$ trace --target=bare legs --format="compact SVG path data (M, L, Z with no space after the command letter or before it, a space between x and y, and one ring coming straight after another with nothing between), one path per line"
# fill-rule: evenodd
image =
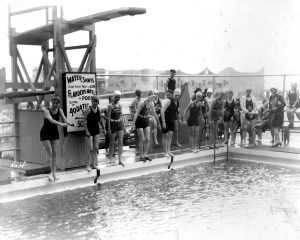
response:
M287 110L287 117L289 122L289 126L292 127L294 126L294 115L296 111L296 108L290 108L290 106Z
M276 146L274 147L281 145L280 139L279 137L279 133L280 131L278 127L274 127L272 128L273 132L274 140L274 145L271 146Z
M189 129L190 132L189 136L189 140L192 150L195 150L198 138L199 132L199 128L201 127L197 126L190 126Z
M99 134L92 136L90 136L87 138L89 150L89 159L87 167L88 172L89 171L91 170L91 165L93 168L97 168L98 164L98 157L99 139Z
M58 179L56 176L56 160L57 152L59 141L60 140L46 140L42 142L45 148L46 152L47 162L49 163L51 171L49 177L51 179L53 178L54 180Z
M152 116L150 116L150 124L153 129L153 133L154 141L155 145L158 145L159 144L157 138L157 123L156 119Z
M144 159L143 158L148 156L148 152L150 140L150 126L149 126L145 128L140 128L136 129L139 137L139 143L140 159Z
M236 134L234 127L234 122L232 121L225 121L224 124L224 130L225 144L227 144L229 140L229 134L231 138L230 146L234 146L235 142Z
M163 148L165 156L174 156L171 152L171 146L173 134L173 131L168 131L167 133L163 133L163 141L162 139Z
M174 129L175 135L176 145L180 147L181 146L183 146L179 143L179 139L178 134L179 136L178 127L178 123L179 125L178 120L174 120Z
M124 166L124 164L121 159L122 159L123 146L123 142L124 130L122 130L115 133L111 133L110 136L109 156L110 163L111 162L113 155L115 144L116 134L118 137L118 154L119 164L123 166Z

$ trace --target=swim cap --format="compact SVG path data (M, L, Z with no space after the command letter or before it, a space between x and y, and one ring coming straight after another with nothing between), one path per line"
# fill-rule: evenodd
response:
M180 96L181 95L181 91L179 89L175 89L174 91L174 95L179 95Z
M121 92L119 90L115 90L117 91L114 91L113 95L116 96L117 95L121 96Z
M208 88L207 91L207 93L212 93L213 92L211 88Z

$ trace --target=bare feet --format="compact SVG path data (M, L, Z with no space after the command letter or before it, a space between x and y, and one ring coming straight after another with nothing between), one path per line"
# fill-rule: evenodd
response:
M91 167L88 165L86 168L86 169L89 173L91 171Z
M125 167L125 165L120 159L119 164L119 165L123 165L121 166Z

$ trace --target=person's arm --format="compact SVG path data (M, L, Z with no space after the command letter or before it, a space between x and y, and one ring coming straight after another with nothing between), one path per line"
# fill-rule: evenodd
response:
M132 117L134 117L136 110L136 99L134 99L131 103L129 107L130 113Z
M64 114L63 110L60 108L59 109L60 115L64 122L66 123L70 126L75 126L75 124L70 122L66 117Z
M86 135L86 136L90 136L90 134L87 127L87 118L90 112L90 108L89 107L87 108L86 109L84 113L83 121L83 125Z
M170 100L168 99L164 102L161 112L162 124L163 126L161 127L166 128L165 113L166 110L170 104Z
M122 105L119 103L120 104L121 114L120 116L124 130L125 130L125 120L123 116L122 109Z
M98 107L99 111L99 122L104 132L104 135L106 133L105 126L103 122L103 120L100 107Z
M110 135L111 131L111 121L110 123L111 116L112 106L110 103L108 106L108 113L107 117L108 125L107 123L108 128L108 132Z
M299 91L297 89L296 92L296 97L297 95L296 100L292 107L294 108L295 107L298 105L299 105L300 101L299 95Z
M168 89L169 78L168 78L165 85L165 91L169 90Z
M159 128L160 128L160 122L155 110L155 107L153 102L151 102L150 105L151 110L149 110L153 113L152 114L156 120Z
M257 105L256 98L252 96L253 107L253 111L251 111L255 114L257 111Z
M246 99L244 96L241 98L240 105L243 113L248 113L248 110L246 108Z
M48 109L46 108L44 108L44 118L48 120L50 123L63 127L67 127L68 125L67 123L63 123L55 120L52 118L50 113Z
M278 102L278 108L282 110L283 110L286 105L286 104L283 97L280 95L277 96Z
M179 113L180 111L179 112L179 108L178 106L178 111L176 113L179 124L183 124L182 123L181 117Z
M208 120L211 124L212 118L212 109L214 108L215 100L213 100L210 108L209 109L208 116Z
M185 124L187 120L185 119L187 119L186 116L187 111L188 111L193 103L194 102L190 102L186 107L183 114L183 123Z
M141 110L144 105L144 101L141 101L139 104L133 119L132 126L135 126L135 124L137 117Z

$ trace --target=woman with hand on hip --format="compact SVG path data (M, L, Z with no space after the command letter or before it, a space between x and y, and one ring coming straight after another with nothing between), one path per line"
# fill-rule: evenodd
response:
M183 124L188 126L189 128L189 141L191 145L192 150L196 153L196 146L198 138L200 125L200 121L204 120L203 119L202 110L201 108L202 106L201 102L202 96L201 90L196 93L195 99L188 104L185 110L183 115L185 120L187 111L189 111L189 115L187 120L188 121L184 120Z
M143 101L141 101L135 114L133 121L133 126L135 126L138 135L140 142L139 140L140 161L144 161L148 160L151 161L152 159L148 157L148 152L150 140L150 112L158 121L158 118L156 114L154 105L153 100L156 96L153 90L148 91L148 98ZM158 128L160 128L160 126L158 123Z
M98 107L99 101L99 100L96 96L92 96L91 99L91 106L90 106L85 110L84 115L83 124L85 132L85 135L87 138L89 149L89 160L87 166L87 171L91 171L91 166L92 164L92 168L97 168L98 162L97 156L99 147L100 130L99 122L103 130L105 135L106 132L102 117L100 108Z
M108 105L108 119L110 122L108 125L108 132L110 137L109 158L110 162L112 160L115 144L115 140L117 134L118 140L118 153L119 165L125 166L121 159L122 159L123 145L124 129L124 125L122 113L122 105L120 104L121 92L117 89L114 93L113 97L113 101L112 103Z
M43 108L44 114L44 124L40 131L40 139L42 142L47 154L47 159L50 163L50 167L51 171L49 175L49 180L57 180L56 173L56 158L58 149L59 139L59 134L57 126L66 127L69 125L74 127L74 124L67 120L61 108L59 108L60 99L58 96L54 96L51 100L51 108ZM64 122L60 122L59 120L60 116Z

